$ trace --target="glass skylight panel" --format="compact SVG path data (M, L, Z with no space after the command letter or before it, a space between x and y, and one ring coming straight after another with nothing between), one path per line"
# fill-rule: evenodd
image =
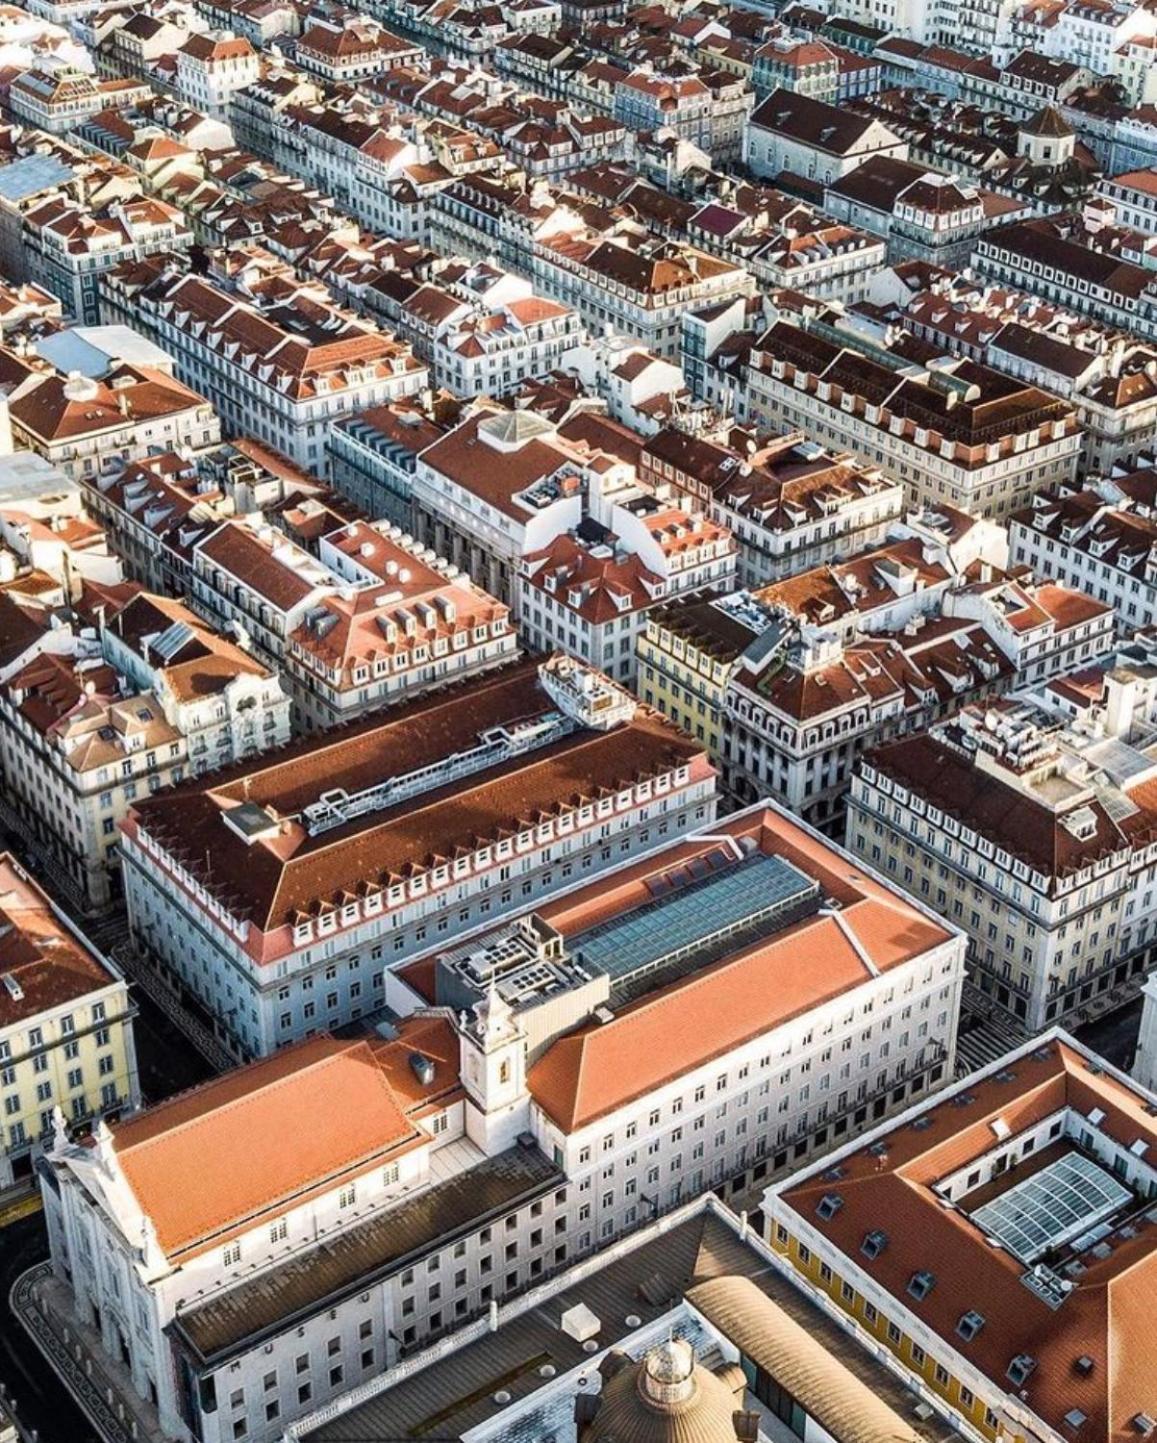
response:
M1086 1155L1074 1152L1062 1157L971 1213L972 1221L988 1235L995 1238L1025 1263L1030 1263L1088 1230L1120 1208L1132 1196L1125 1186Z
M654 900L624 915L592 928L574 939L573 948L586 970L621 978L775 909L806 899L814 889L814 883L791 864L774 855L758 854L717 871L704 867L699 877L684 869L682 876L669 875L664 879L671 885L662 889L651 883Z

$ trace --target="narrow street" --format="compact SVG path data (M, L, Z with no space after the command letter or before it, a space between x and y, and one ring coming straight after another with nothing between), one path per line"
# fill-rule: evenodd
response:
M140 986L133 986L130 992L139 1012L134 1025L143 1098L146 1103L157 1102L174 1093L196 1085L214 1075L215 1070L200 1053L193 1042L169 1019ZM53 884L53 876L38 864L38 855L27 839L11 828L0 828L0 849L11 851L50 894L53 900L88 941L105 956L128 937L128 920L123 910L117 909L96 917L86 916L70 897Z
M9 1293L17 1277L49 1254L42 1215L38 1214L7 1225L0 1233L0 1379L7 1388L9 1401L15 1400L18 1420L28 1429L36 1429L40 1443L101 1443L98 1437L22 1326L13 1318L9 1306Z
M9 1295L16 1278L49 1255L43 1215L38 1211L0 1228L0 1382L7 1390L8 1399L16 1401L18 1421L27 1429L36 1429L39 1443L100 1443L99 1437L61 1384L58 1377L10 1310ZM134 1030L143 1099L146 1103L156 1102L210 1078L215 1070L180 1029L138 985L130 991L138 1010ZM85 917L68 898L52 888L48 876L41 879L78 930L104 955L127 936L127 920L121 911L97 918ZM0 845L25 861L35 875L42 875L17 834L7 831L0 833Z
M1138 997L1123 1007L1094 1020L1077 1029L1074 1034L1077 1039L1104 1057L1108 1062L1125 1071L1130 1071L1138 1037L1143 1006L1142 998Z

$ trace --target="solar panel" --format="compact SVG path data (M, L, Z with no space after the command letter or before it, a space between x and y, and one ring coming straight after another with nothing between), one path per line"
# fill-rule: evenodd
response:
M1132 1195L1127 1187L1085 1154L1074 1152L1068 1153L971 1213L972 1221L987 1234L997 1239L1024 1263L1032 1263L1050 1251L1079 1236L1127 1202Z

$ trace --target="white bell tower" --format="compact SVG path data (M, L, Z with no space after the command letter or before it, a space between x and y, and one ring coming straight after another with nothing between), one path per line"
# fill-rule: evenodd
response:
M466 1131L471 1140L489 1156L507 1149L529 1125L529 1096L526 1086L526 1035L509 1004L501 996L493 982L485 998L475 1005L473 1020L461 1013L459 1027L462 1083L467 1094Z

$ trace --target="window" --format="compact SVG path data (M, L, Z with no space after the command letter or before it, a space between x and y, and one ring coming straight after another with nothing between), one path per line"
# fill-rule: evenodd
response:
M886 1232L880 1229L875 1229L866 1234L861 1247L861 1252L869 1259L877 1259L886 1248L888 1240Z
M928 1296L935 1285L935 1275L926 1270L920 1270L912 1275L907 1288L908 1293L917 1300L921 1301Z

